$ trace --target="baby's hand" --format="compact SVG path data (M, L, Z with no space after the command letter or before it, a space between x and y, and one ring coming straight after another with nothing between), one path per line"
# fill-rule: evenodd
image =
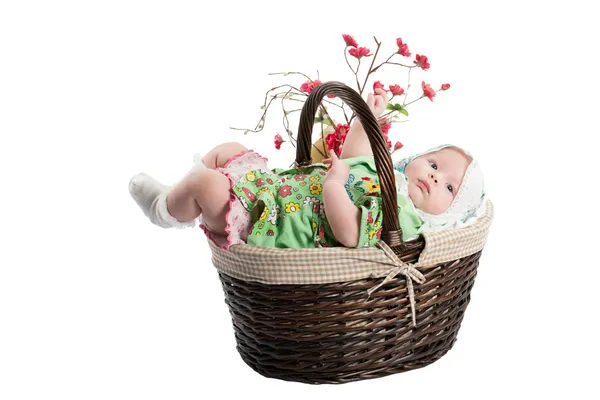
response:
M346 184L348 180L349 176L349 165L344 161L339 159L333 151L330 151L331 159L324 159L322 162L326 164L331 164L331 165L323 181L324 185L328 182L335 181L343 183L341 184Z
M380 88L375 89L375 95L369 92L367 99L367 104L375 117L377 118L382 115L387 106L389 99L386 91Z

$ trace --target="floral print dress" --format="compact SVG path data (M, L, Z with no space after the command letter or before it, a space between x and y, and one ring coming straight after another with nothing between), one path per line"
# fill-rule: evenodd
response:
M251 245L284 248L308 248L342 246L335 238L326 217L323 204L323 181L327 172L327 164L315 164L309 166L284 170L275 168L271 173L261 169L249 171L232 186L232 191L251 215L251 229L248 233L247 243ZM350 175L345 187L349 197L361 211L360 235L357 247L373 246L381 237L383 216L379 181L372 156L362 156L342 160L350 166ZM402 203L399 195L399 205L404 205L399 210L414 228L408 230L407 234L414 233L420 224L420 220L410 207L412 203L406 198Z

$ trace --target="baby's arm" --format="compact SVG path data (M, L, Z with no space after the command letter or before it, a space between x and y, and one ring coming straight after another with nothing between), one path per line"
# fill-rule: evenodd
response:
M345 159L360 156L369 156L373 154L368 137L359 119L356 119L352 124L343 145L340 158ZM377 88L379 89L375 89L375 95L369 93L367 99L367 104L376 118L382 115L383 112L386 108L389 100L385 90Z
M347 247L356 247L358 243L361 213L359 208L354 205L347 193L343 183L336 181L329 181L324 184L323 197L325 212L328 221L336 240Z
M369 156L373 154L368 137L359 119L356 119L352 124L343 145L340 158L344 159L361 156Z
M347 247L356 247L358 244L361 214L360 209L353 204L348 195L344 186L348 180L349 174L349 168L348 164L338 159L334 152L331 152L331 159L324 160L325 163L331 163L331 167L328 172L324 180L323 187L323 199L326 216L336 240Z

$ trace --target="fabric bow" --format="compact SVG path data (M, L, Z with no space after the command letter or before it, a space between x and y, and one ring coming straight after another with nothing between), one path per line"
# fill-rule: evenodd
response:
M381 248L389 259L390 259L395 267L389 270L387 275L382 282L367 291L369 297L375 291L399 274L405 275L407 286L412 316L413 326L416 327L416 316L414 295L413 280L421 284L426 281L425 277L415 268L413 264L403 262L383 240L380 240L376 245Z

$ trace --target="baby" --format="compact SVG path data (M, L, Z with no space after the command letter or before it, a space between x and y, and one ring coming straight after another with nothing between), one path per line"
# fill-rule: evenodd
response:
M237 143L224 143L214 148L201 159L196 158L196 164L180 182L173 187L163 185L146 174L138 174L131 179L129 186L130 193L152 223L165 228L194 226L196 218L200 217L200 227L217 246L227 250L232 245L242 243L253 245L286 248L306 248L340 246L353 247L373 246L381 237L383 216L380 186L370 145L361 123L357 119L348 133L339 159L334 153L321 163L299 168L271 170L266 163L267 159ZM483 201L483 178L478 164L466 151L454 146L444 145L419 155L407 158L395 164L399 221L402 228L404 241L414 238L421 232L454 228L464 222L475 213ZM368 94L367 103L376 118L386 109L388 98L384 90L376 89L374 94Z

